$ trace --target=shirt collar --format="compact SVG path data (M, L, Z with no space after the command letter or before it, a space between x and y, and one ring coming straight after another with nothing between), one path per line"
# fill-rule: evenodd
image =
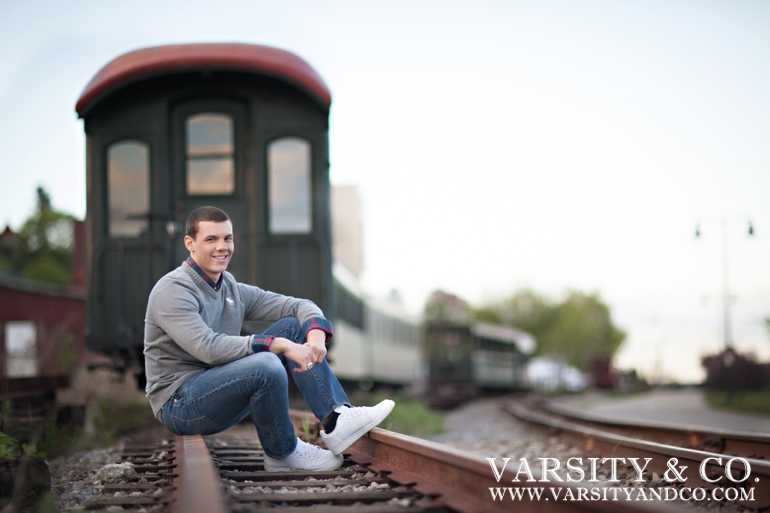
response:
M188 265L199 274L204 281L211 286L213 290L218 291L222 281L223 275L224 274L220 275L219 281L217 283L203 271L194 260L190 255L185 262Z

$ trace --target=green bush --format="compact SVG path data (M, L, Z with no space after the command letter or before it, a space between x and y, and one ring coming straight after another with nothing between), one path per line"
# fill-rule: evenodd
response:
M0 431L0 458L5 460L22 456L23 455L38 459L45 459L46 455L45 453L37 449L36 444L22 443Z
M706 392L706 399L709 405L716 408L727 409L742 412L767 415L770 415L770 388L766 388L755 390L734 390L730 399L726 390L710 389Z

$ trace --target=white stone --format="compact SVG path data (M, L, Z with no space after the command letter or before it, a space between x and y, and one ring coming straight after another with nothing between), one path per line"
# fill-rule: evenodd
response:
M137 480L138 476L131 463L122 463L118 464L108 464L100 469L97 475L98 479L103 483L117 483L121 481L130 481Z

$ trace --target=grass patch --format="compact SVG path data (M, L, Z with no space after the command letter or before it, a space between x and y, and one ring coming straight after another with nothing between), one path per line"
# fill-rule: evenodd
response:
M426 404L418 400L401 395L391 395L387 397L376 394L371 397L371 404L375 404L386 398L391 398L396 402L395 407L388 417L381 423L380 427L400 433L420 437L428 436L444 432L444 416L440 413L430 409Z
M732 410L733 411L750 413L766 415L770 416L770 388L755 390L736 390L733 395L732 400L728 402L728 393L724 390L717 390L711 389L706 392L706 399L709 405L715 408Z
M154 418L147 402L143 400L139 400L127 402L119 402L112 398L105 398L99 403L93 419L93 435L89 437L88 443L92 446L85 449L89 449L107 446L112 444L119 438L156 424L157 422Z
M38 446L47 453L48 458L64 456L80 451L97 449L109 446L114 443L120 438L152 425L156 422L146 401L117 401L112 398L104 398L95 407L95 411L90 414L90 425L86 427L67 423L58 424L54 414L48 421L42 437L38 442Z
M395 407L389 415L378 427L417 437L425 437L444 432L444 414L432 409L424 402L394 390L382 389L371 391L360 390L354 386L347 386L345 390L352 406L372 406L385 399L391 399L395 401ZM308 405L297 390L290 398L290 407L302 411L309 411Z

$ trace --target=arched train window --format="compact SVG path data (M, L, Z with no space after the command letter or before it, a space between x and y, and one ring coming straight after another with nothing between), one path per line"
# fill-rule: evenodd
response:
M107 151L108 169L108 178L109 237L138 237L147 231L148 221L146 215L149 211L150 201L149 188L150 180L149 145L140 141L128 140L123 140L110 145Z
M312 231L311 186L311 146L308 141L295 137L285 137L273 141L269 144L267 154L268 163L269 223L270 232L275 234L296 233L308 233Z
M233 118L229 115L211 112L194 114L186 119L186 190L188 195L230 195L234 193L235 187L234 143Z

